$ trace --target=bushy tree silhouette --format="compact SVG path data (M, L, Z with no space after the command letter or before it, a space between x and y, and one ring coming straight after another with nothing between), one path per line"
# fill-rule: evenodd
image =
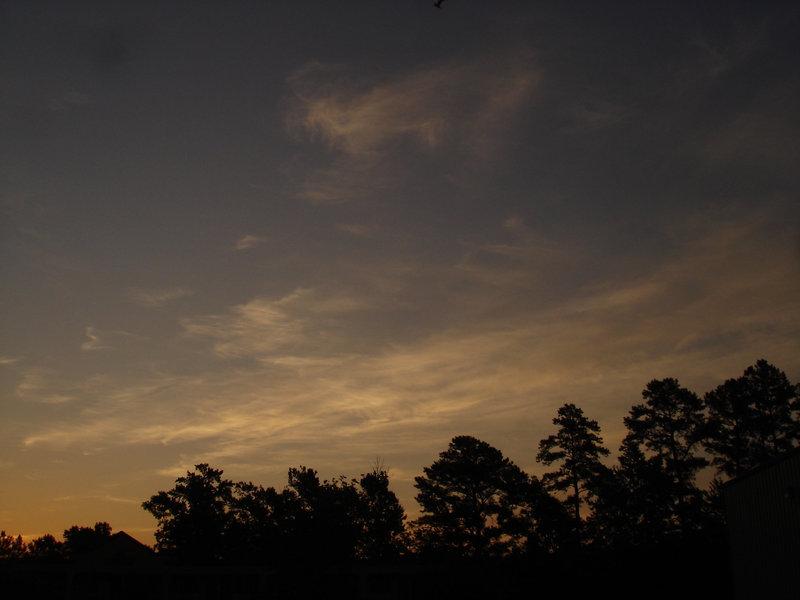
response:
M380 560L396 558L401 551L399 536L403 532L406 515L396 495L389 488L389 479L387 471L380 465L376 465L371 472L362 475L359 481L361 500L361 514L362 530L356 554L361 558Z
M424 476L415 478L415 486L419 491L416 497L424 512L418 521L420 526L431 528L436 535L427 539L444 550L463 556L481 556L504 553L513 542L511 534L519 529L513 522L519 519L529 479L526 474L494 447L471 436L458 436L453 438L448 447L431 466L424 468Z
M73 526L63 532L64 542L64 549L68 555L74 556L91 552L102 546L110 538L112 529L110 525L106 522L98 522L92 527L87 527Z
M596 495L593 504L593 513L588 523L594 540L604 546L645 548L654 546L674 530L672 496L673 480L664 469L659 459L646 457L636 440L628 438L621 444L618 465L604 473L595 483Z
M20 534L15 537L8 534L4 530L0 532L0 559L19 559L24 557L26 553L26 546Z
M388 474L383 470L376 470L356 480L343 477L321 481L315 470L304 466L289 469L287 486L280 492L248 482L232 482L222 478L223 472L199 463L195 472L179 478L172 490L160 492L142 504L159 521L156 536L158 551L188 562L205 562L223 559L240 562L292 562L335 563L357 559L385 559L397 554L397 539L402 531L405 514L396 497L389 489Z
M195 465L195 472L187 472L186 476L177 478L175 487L168 491L160 491L141 505L158 520L158 528L155 534L158 552L192 562L205 562L217 560L224 556L226 548L226 533L230 528L233 516L230 511L233 495L233 482L222 478L223 471L211 468L207 463Z
M652 481L650 489L658 486L662 502L670 507L676 525L685 530L690 527L698 504L702 499L702 495L695 485L695 474L709 462L697 453L705 426L702 402L695 393L681 386L675 378L650 381L642 393L644 403L633 406L624 422L629 431L623 446L628 445L628 453L632 452L634 446L638 446L647 462L647 471ZM666 479L654 474L659 470L663 471ZM663 485L668 485L667 489L659 489Z
M746 369L741 377L728 380L703 396L708 413L708 426L705 433L704 447L713 457L712 463L720 472L730 477L735 477L800 444L800 392L797 385L791 383L783 371L762 359Z
M46 534L31 541L27 547L27 554L30 558L48 561L53 561L63 559L64 555L64 544L56 539L52 534Z
M530 556L543 555L551 555L562 550L571 538L574 520L561 501L548 493L544 486L538 478L531 476L526 489L521 517L517 523L524 528L525 538L521 550Z
M320 561L340 562L354 559L359 536L359 494L354 483L342 477L331 480L320 481L316 471L303 466L289 469L288 486L283 493L287 498L287 502L292 508L294 530L293 535L298 555L302 550L307 557Z
M290 538L293 534L294 506L289 504L287 495L277 491L272 487L265 488L250 482L238 482L234 484L233 498L230 509L232 520L229 526L227 549L227 557L238 562L282 562L295 556L292 551L294 541Z

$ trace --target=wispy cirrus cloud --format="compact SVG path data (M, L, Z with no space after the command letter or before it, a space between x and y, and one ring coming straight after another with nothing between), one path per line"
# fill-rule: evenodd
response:
M375 235L379 232L379 227L374 225L357 223L341 223L336 224L336 228L351 235L359 237L371 237Z
M158 308L174 300L193 295L195 291L181 287L173 287L171 288L149 289L134 288L130 290L129 294L132 301L143 307L150 308Z
M82 495L76 496L70 495L54 498L54 500L59 502L80 501L88 500L117 503L141 505L141 499L127 498L120 497L107 494L100 495L98 494L93 494L91 495Z
M305 180L301 195L313 201L336 202L380 184L388 175L381 160L408 144L422 152L441 151L473 161L484 162L499 152L508 128L517 113L530 99L541 77L530 50L523 48L513 48L492 56L430 66L383 81L354 83L352 78L341 66L311 63L296 72L288 81L296 98L288 119L289 129L314 142L320 142L338 154L331 167L317 169Z
M240 251L250 249L260 245L266 242L266 238L250 234L247 234L237 240L235 244L235 249Z
M94 326L90 325L84 329L84 335L87 339L80 346L81 351L94 351L110 349L114 347L112 340L122 338L133 338L137 336L126 331L116 330L102 330Z
M109 346L106 341L102 340L99 333L95 327L91 326L87 326L85 329L85 337L88 338L87 341L83 342L80 347L82 351L90 351L107 349Z
M180 321L193 349L215 358L220 366L189 377L158 373L133 384L111 377L97 377L81 392L104 400L81 409L78 419L29 434L24 442L27 446L90 447L157 445L180 449L182 467L204 459L276 472L301 461L355 468L376 454L404 454L410 442L421 453L460 431L503 442L505 452L523 457L535 455L535 442L546 434L556 407L573 401L603 425L607 443L613 448L623 436L621 420L649 379L674 376L700 394L763 356L779 365L797 353L796 341L775 347L771 329L799 332L797 260L784 237L771 235L775 216L705 214L675 225L671 234L684 240L684 245L644 267L638 263L609 265L602 277L561 289L559 297L547 302L529 303L530 291L547 280L525 279L518 274L592 251L588 248L562 247L541 237L516 216L506 220L496 242L475 246L460 264L473 267L470 306L465 310L456 285L451 296L440 288L417 299L426 310L450 312L449 320L435 320L402 340L391 334L365 336L381 297L348 293L342 288L300 288L277 298L257 297L219 313ZM490 278L473 274L485 269L501 271L504 295L522 291L521 300L499 297ZM422 271L433 278L463 278L463 267ZM47 396L52 379L29 392ZM504 258L504 262L484 263L483 253ZM271 463L259 466L258 457L267 455ZM159 469L175 475L175 465ZM231 359L248 359L231 368ZM761 292L771 285L769 299ZM383 310L407 310L386 305Z
M314 352L313 348L323 345L329 348L346 344L346 339L336 340L328 331L335 316L367 308L368 304L365 299L336 292L323 293L320 289L299 288L276 300L257 298L231 308L227 314L210 315L183 319L182 323L186 336L213 340L215 354L225 358L243 357L261 360L272 360L278 356L284 356L288 349L296 353Z
M59 377L56 371L40 367L31 367L23 370L14 391L14 395L24 401L43 404L60 404L69 402L75 399L75 390L68 386L58 384Z
M293 345L300 341L307 334L307 325L301 318L292 318L280 304L289 300L290 296L277 301L258 298L232 308L228 315L211 315L182 320L186 335L193 337L204 337L213 340L215 353L223 358L268 356L280 348Z

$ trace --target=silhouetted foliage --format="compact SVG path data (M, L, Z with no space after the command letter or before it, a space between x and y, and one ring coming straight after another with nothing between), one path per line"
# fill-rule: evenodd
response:
M195 472L177 479L173 490L160 492L142 505L160 521L156 535L158 551L188 562L205 562L223 559L242 562L265 561L287 562L300 560L331 563L360 559L385 559L398 554L397 541L403 528L404 512L395 495L388 488L388 474L382 470L374 470L357 481L341 477L321 482L315 470L303 466L289 469L287 487L280 492L248 482L232 482L222 478L222 472L200 463Z
M262 537L260 553L269 554L267 544L278 542L284 560L289 557L320 561L338 562L356 559L385 559L395 554L395 538L402 532L405 515L395 495L388 488L388 474L383 470L364 475L357 481L341 477L321 482L315 470L302 466L289 469L287 486L281 493L252 486L250 496L243 495L241 499L259 508L261 518L250 513L248 517Z
M16 537L9 535L4 531L0 531L0 559L19 559L24 557L26 553L26 546L20 534Z
M249 482L239 482L234 484L233 497L230 508L232 519L229 524L228 537L229 556L235 560L246 562L265 560L273 561L278 560L287 555L287 547L290 542L287 538L291 528L287 526L292 514L285 504L283 495L272 487L264 488Z
M450 442L449 446L430 467L424 467L425 476L415 478L415 486L419 491L416 497L425 514L419 518L419 525L430 527L435 533L427 538L439 548L461 556L481 556L503 554L512 546L519 543L517 532L526 489L529 480L526 474L494 447L471 436L457 436ZM428 534L432 531L422 528Z
M573 514L575 532L580 532L581 526L580 507L585 498L589 499L594 496L594 484L604 473L606 468L600 461L600 456L606 456L610 453L602 444L602 439L598 434L600 430L597 421L587 419L580 408L568 403L557 410L557 417L553 419L553 424L558 426L557 433L541 440L536 460L548 466L556 462L562 463L559 469L545 474L542 479L545 489L568 492L565 502Z
M741 377L729 380L704 395L704 401L708 411L708 422L704 442L705 449L714 456L712 463L721 473L734 477L767 461L800 443L800 390L788 380L785 373L762 359L746 369Z
M629 437L622 442L617 466L607 471L595 483L596 496L593 505L594 511L588 523L595 540L605 546L647 547L657 544L668 534L674 532L676 525L673 521L673 480L664 469L662 462L658 457L646 458L637 441Z
M85 554L93 551L99 548L108 541L111 535L112 527L106 522L98 522L92 527L85 527L73 526L69 529L65 530L63 534L64 540L64 549L67 554L71 556Z
M558 552L572 539L573 518L565 508L565 504L549 494L540 480L534 476L531 476L525 490L521 518L518 522L524 529L524 544L521 549L528 555L548 555Z
M657 489L660 504L669 506L676 524L683 530L690 528L702 495L695 485L695 474L709 462L697 453L705 425L702 402L694 392L682 387L675 378L650 381L642 393L645 403L633 406L624 422L629 431L624 442L630 445L643 446L648 476L657 484L649 487ZM662 470L666 477L656 477L657 470Z
M27 554L30 558L42 560L57 560L63 558L64 554L64 544L57 540L52 534L47 534L31 541L27 547Z
M335 562L351 560L355 557L360 535L359 510L359 494L353 482L341 477L330 481L320 481L315 470L302 467L289 469L288 487L283 492L293 509L294 521L293 539L296 545L295 554L303 551L319 561L325 559Z
M406 515L396 495L390 490L388 473L379 464L372 471L361 476L359 483L361 490L361 517L363 525L357 552L358 556L362 558L383 560L397 557L402 551L399 535L403 532Z
M344 573L354 561L423 562L422 574L433 564L431 597L482 597L488 594L522 595L535 587L539 594L563 593L562 581L569 580L572 596L613 590L616 597L638 597L655 577L670 578L655 597L673 597L708 564L725 578L727 550L718 477L703 491L694 484L698 470L709 464L697 451L705 443L721 472L732 475L757 465L798 442L798 390L782 372L762 360L706 395L706 405L674 379L652 380L642 393L643 403L633 406L623 421L628 430L613 469L599 462L609 452L603 447L598 424L572 403L562 406L553 422L558 431L539 442L538 462L560 466L540 479L528 476L496 448L471 436L456 436L415 482L423 516L404 527L405 513L389 486L389 475L380 464L359 478L322 480L313 468L291 467L283 490L224 479L223 472L203 463L141 505L158 520L157 548L161 554L189 563L229 562L265 565L283 574L282 593L291 590L300 598L329 592L321 575L332 568ZM56 560L93 551L109 538L112 527L100 521L93 528L74 526L64 531L64 544L47 534L25 545L22 538L0 533L0 557ZM707 584L704 597L713 595L713 585ZM567 499L560 500L549 492L563 492ZM588 517L581 508L584 503L592 507Z
M195 466L196 472L187 472L186 476L178 478L174 489L159 492L141 505L158 520L158 528L155 534L157 549L161 552L194 562L217 560L224 555L226 535L232 520L229 509L233 498L233 482L221 478L223 471L214 469L203 463Z

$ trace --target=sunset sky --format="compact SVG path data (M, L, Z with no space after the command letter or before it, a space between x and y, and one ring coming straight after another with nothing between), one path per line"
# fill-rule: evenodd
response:
M232 479L283 487L289 466L308 465L325 477L366 473L378 457L389 467L391 485L412 517L418 512L412 483L457 434L473 435L494 445L530 474L545 471L534 461L539 440L550 434L557 407L571 401L599 423L613 459L624 434L622 420L649 380L672 377L701 395L763 357L800 382L800 10L797 2L565 2L446 0L438 11L431 0L106 2L0 1L0 529L33 537L103 520L149 544L156 521L139 505L197 463L206 461Z

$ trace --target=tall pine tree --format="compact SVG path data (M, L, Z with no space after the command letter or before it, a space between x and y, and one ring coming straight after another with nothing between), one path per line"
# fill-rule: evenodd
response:
M664 490L677 525L681 530L686 530L692 520L692 515L702 495L695 485L695 474L709 462L697 454L705 426L705 419L702 402L695 393L681 386L675 378L650 381L642 393L645 402L632 407L624 422L629 431L625 443L640 446L648 461L650 471L654 468L661 469L669 482L669 489Z
M593 496L594 484L606 469L600 461L600 456L606 456L610 453L602 444L602 439L599 435L600 429L597 421L588 419L583 415L583 410L569 403L558 409L557 417L553 419L553 424L558 426L557 432L540 441L536 460L548 466L556 462L560 463L560 469L545 474L542 480L546 489L567 492L565 503L570 509L574 519L576 532L581 531L581 506L585 499L589 499Z
M704 441L705 449L714 456L712 465L730 477L735 477L792 448L800 442L800 393L797 386L791 383L783 371L762 359L747 368L741 377L728 380L704 396L704 401L708 411L708 428Z

